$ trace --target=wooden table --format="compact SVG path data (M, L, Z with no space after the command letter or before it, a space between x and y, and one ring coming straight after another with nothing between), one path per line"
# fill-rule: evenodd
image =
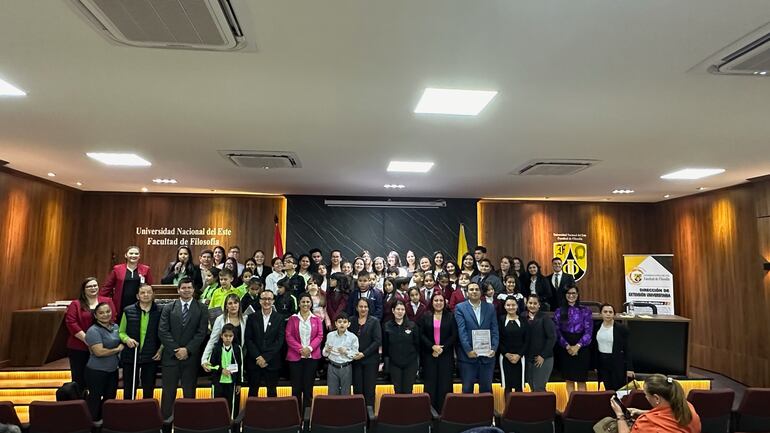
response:
M64 322L65 309L55 310L30 309L14 311L12 315L10 355L11 366L40 366L67 356L66 342L68 335Z

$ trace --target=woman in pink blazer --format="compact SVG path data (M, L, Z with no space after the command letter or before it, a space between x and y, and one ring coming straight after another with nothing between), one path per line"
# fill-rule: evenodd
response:
M130 246L125 253L126 263L120 264L114 266L100 290L100 295L111 298L115 307L116 315L119 321L122 316L122 309L126 306L136 302L136 297L139 287L143 284L153 284L150 266L139 263L140 255L139 247L135 246Z
M323 321L312 313L313 300L308 293L304 293L298 298L299 312L288 319L285 334L288 349L286 358L289 364L292 387L292 395L296 397L301 407L309 407L312 401L313 387L316 371L321 354L321 347L324 334Z

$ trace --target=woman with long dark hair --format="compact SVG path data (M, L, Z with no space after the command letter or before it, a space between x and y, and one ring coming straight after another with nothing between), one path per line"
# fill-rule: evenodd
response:
M88 277L82 282L79 297L68 305L65 314L65 324L69 333L66 343L72 381L77 383L83 391L86 387L85 370L90 354L86 342L86 332L93 324L94 311L97 305L104 303L110 304L112 312L116 311L109 297L99 295L100 289L96 277Z
M179 280L185 277L193 277L195 273L195 266L192 261L192 254L190 248L186 246L181 246L177 249L175 261L170 262L161 281L162 284L170 284L177 285Z
M565 381L568 394L575 390L586 390L587 373L590 367L590 345L592 341L593 327L592 313L589 307L580 306L579 291L574 283L568 286L560 306L554 314L553 319L555 323L557 343L557 356L559 356L561 373Z
M460 264L460 272L467 274L471 279L479 273L474 255L470 252L466 252L462 257Z
M444 256L444 252L438 250L433 253L433 257L432 261L433 265L434 277L437 277L439 273L443 271L445 263Z
M418 324L421 330L420 334L422 343L422 365L424 369L424 391L430 395L432 405L436 411L440 411L447 393L451 392L453 382L452 378L454 363L454 352L457 339L457 326L453 314L448 310L446 299L442 292L436 291L430 300L430 313L423 315Z
M449 277L450 282L452 285L456 285L459 276L461 272L459 267L456 262L450 260L445 263L445 270Z
M524 356L528 348L529 340L529 332L528 322L519 317L519 304L514 296L508 296L503 303L505 314L501 317L499 327L500 331L499 350L503 389L506 394L512 391L522 392L525 381Z
M224 262L223 269L230 269L233 274L233 279L232 283L231 283L233 287L238 287L242 285L242 281L239 274L238 269L238 263L236 259L232 257L228 257Z
M411 250L408 250L405 256L407 277L411 277L413 273L419 269L417 265L415 253Z
M323 321L312 313L313 300L308 293L302 293L298 298L299 311L288 319L285 330L286 342L288 349L286 358L289 364L292 387L292 395L296 397L302 408L311 406L315 376L321 354L321 346L324 335Z
M336 318L341 312L346 310L350 292L349 280L347 276L340 272L332 274L329 278L328 285L326 292L326 310L328 318Z
M213 248L213 265L219 269L222 269L225 260L227 256L226 250L222 246L218 245Z
M357 316L351 318L350 326L348 330L357 336L359 340L359 353L354 357L353 366L353 388L355 394L363 394L367 406L374 406L376 381L379 364L379 351L382 344L382 334L381 325L378 319L370 315L370 301L366 298L360 298L356 304Z
M252 257L256 265L254 271L254 275L258 276L263 282L272 271L271 267L266 265L266 257L264 251L258 249L253 253Z
M552 306L549 303L552 295L549 282L542 273L541 267L537 261L533 260L527 263L526 271L521 280L521 290L525 296L529 296L533 294L537 295L540 300L541 308L542 311L550 311Z

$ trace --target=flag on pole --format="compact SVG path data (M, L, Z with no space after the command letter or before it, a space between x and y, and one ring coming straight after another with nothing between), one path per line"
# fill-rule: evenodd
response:
M461 261L463 255L468 252L468 247L464 229L464 224L460 224L457 253L456 259L458 263Z
M282 240L279 225L279 221L277 215L274 218L275 227L274 232L274 240L273 257L282 257L284 253L283 252Z

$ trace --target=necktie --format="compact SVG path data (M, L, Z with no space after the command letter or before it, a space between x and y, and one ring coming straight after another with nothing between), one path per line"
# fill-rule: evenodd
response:
M182 323L183 327L186 326L187 322L189 318L189 304L185 303L184 305L183 303L182 318Z
M557 274L556 277L556 287L559 288L560 284L560 274Z

